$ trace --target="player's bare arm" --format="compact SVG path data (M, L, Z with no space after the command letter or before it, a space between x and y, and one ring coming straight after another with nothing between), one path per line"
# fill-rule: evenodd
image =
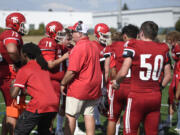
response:
M10 92L12 98L15 98L19 95L20 89L21 91L20 87L11 87Z
M113 81L113 88L117 89L119 87L117 87L124 79L128 73L129 68L130 69L132 62L132 58L130 57L126 57L128 58L125 58L122 66L116 77L116 81Z
M171 78L171 65L170 64L166 64L164 68L164 77L161 85L163 86L161 87L164 87L170 82Z
M178 100L180 96L180 80L178 83L176 94L175 98L177 99L175 100Z
M48 61L48 65L49 69L52 69L57 66L65 60L69 58L69 52L66 53L61 57L57 59L52 61Z
M15 63L20 61L20 58L17 46L15 46L17 45L13 43L9 43L6 47L9 55L10 57L13 61Z
M109 57L105 59L104 70L105 68L105 79L106 83L109 75L110 69L110 65L109 67L110 63L110 57Z

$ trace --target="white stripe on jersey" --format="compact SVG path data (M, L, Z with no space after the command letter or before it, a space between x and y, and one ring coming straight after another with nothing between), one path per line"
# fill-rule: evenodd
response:
M134 50L125 48L124 51L129 51L133 53L133 58L135 55L135 51Z

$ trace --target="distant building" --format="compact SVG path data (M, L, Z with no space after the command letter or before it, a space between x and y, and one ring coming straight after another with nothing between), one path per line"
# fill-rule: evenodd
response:
M161 28L173 28L178 19L180 19L180 7L167 7L165 8L158 8L146 9L132 10L128 10L122 11L122 26L128 25L129 24L133 24L139 27L143 22L148 20L156 22L159 26ZM93 13L93 24L95 25L98 23L102 22L107 24L111 27L115 28L119 27L117 25L118 12L116 11L112 12L101 12Z
M77 21L82 20L88 27L92 27L93 23L92 13L90 12L57 12L39 11L6 11L0 10L0 27L1 27L5 28L5 20L6 16L13 12L19 12L25 15L27 22L27 27L33 29L37 29L39 28L39 24L44 23L45 25L51 21L60 21L65 27L74 25Z
M38 29L39 28L39 24L43 23L46 25L48 22L53 21L60 21L65 27L67 26L71 26L78 21L81 20L86 24L88 25L88 27L92 29L98 23L105 23L109 25L110 27L117 28L118 11L106 12L57 12L51 11L53 12L43 11L18 11L25 15L27 20L27 24L28 28L34 29ZM128 25L129 24L133 24L139 27L145 21L150 20L156 22L159 26L161 28L173 28L175 24L180 17L180 7L168 7L164 8L158 8L146 9L132 10L128 10L122 11L122 26ZM7 15L15 11L8 11L0 10L0 27L6 28L5 27L5 19Z

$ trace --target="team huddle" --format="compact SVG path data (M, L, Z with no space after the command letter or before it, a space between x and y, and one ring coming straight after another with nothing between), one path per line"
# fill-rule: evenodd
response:
M80 20L72 26L65 28L60 22L56 21L49 22L46 26L46 37L42 38L37 45L32 42L24 44L22 38L27 32L25 26L26 20L23 14L15 12L10 14L6 17L6 29L0 35L0 87L3 94L6 107L6 114L2 123L2 135L6 135L9 133L12 135L29 135L33 129L37 126L38 135L51 135L54 120L57 115L57 126L56 135L74 135L75 130L78 123L77 120L80 114L83 114L85 125L87 135L94 135L96 124L94 114L99 115L99 113L107 117L108 120L107 129L103 130L104 134L111 135L118 134L117 126L120 120L121 112L125 110L123 117L123 135L137 135L140 124L143 123L146 135L158 135L158 126L160 121L161 93L162 89L172 80L169 90L169 95L170 113L172 112L180 96L180 69L179 65L180 47L180 34L176 33L170 33L166 38L167 42L172 46L171 51L166 43L159 42L157 38L158 30L158 26L155 22L149 21L144 22L139 29L135 26L130 24L123 27L120 35L110 32L110 28L106 24L102 23L97 24L94 29L94 34L97 40L91 41L88 36L88 27ZM175 61L173 75L171 78L171 58L170 53ZM63 127L64 116L66 117L64 128ZM29 102L25 102L28 96Z

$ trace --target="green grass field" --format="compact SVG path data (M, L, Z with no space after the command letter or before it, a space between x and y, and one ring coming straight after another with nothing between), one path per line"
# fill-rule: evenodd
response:
M161 122L164 122L166 119L168 115L168 107L166 106L164 106L164 104L167 105L168 95L168 87L166 87L162 92L162 102L163 106L161 108ZM173 126L172 128L168 128L164 129L165 131L165 135L177 135L176 131L173 129L176 128L177 118L177 113L175 113L173 117ZM5 109L4 101L1 92L0 95L0 113L1 111L0 116L0 122L2 122L2 119L4 115ZM80 116L79 121L80 128L84 131L85 131L85 128L83 118L84 117ZM105 117L101 116L101 118L100 118L103 125L105 128L107 125L107 121ZM99 131L96 131L96 135L104 135L106 134ZM54 129L56 126L56 119L54 123ZM120 132L119 134L122 135L122 129L121 127ZM141 131L143 131L143 127L141 125ZM0 126L0 130L1 132L1 128Z

